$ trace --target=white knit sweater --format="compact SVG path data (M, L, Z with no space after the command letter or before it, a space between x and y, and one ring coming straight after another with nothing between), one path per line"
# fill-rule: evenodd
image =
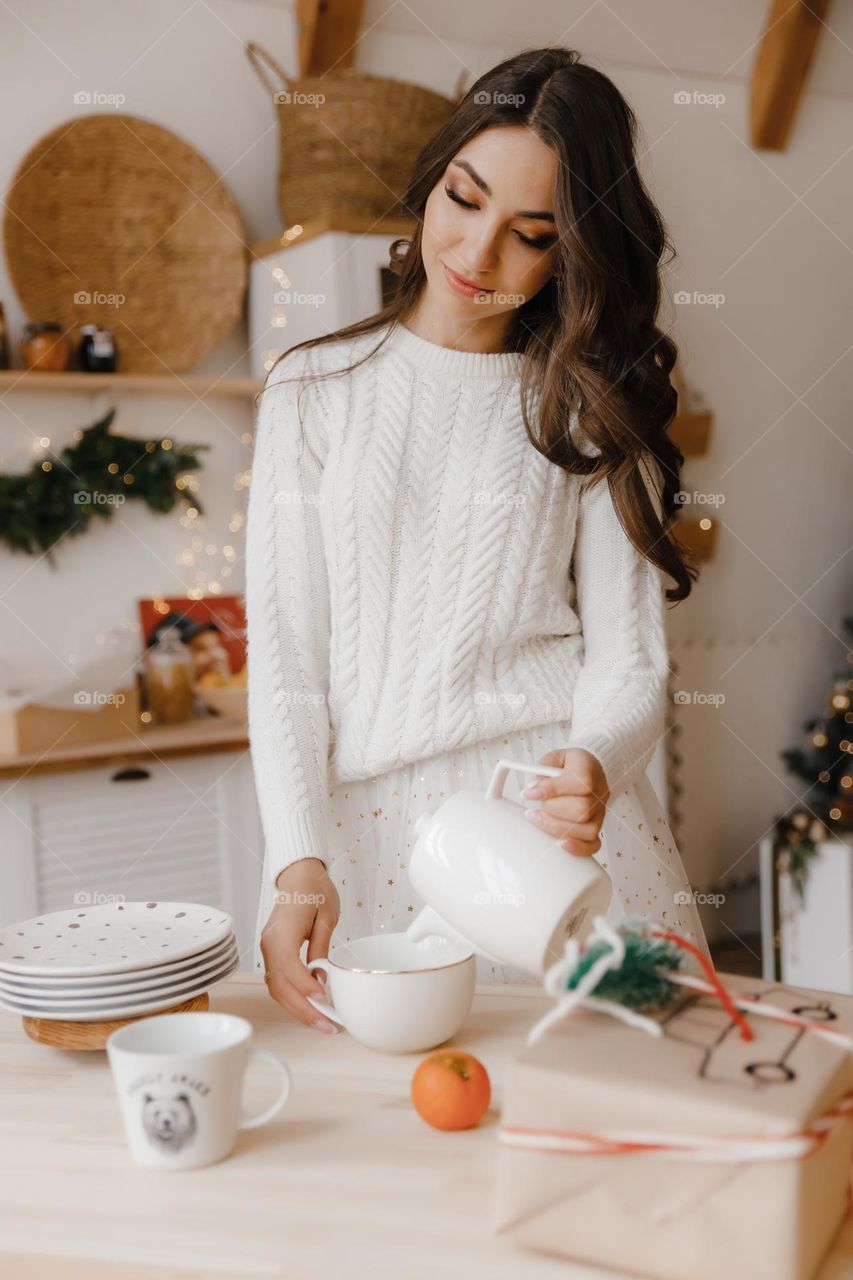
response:
M351 373L317 383L288 381L304 370L339 369L374 348L379 332L289 354L269 376L258 416L246 537L249 739L266 845L265 874L274 882L283 867L304 856L327 857L325 804L329 787L514 730L571 719L572 731L566 745L585 748L601 761L612 795L642 776L662 730L668 662L662 574L633 548L616 515L605 480L580 495L582 480L548 462L527 439L521 415L518 353L478 354L441 347L398 324L378 353ZM646 485L660 512L658 495L646 470Z

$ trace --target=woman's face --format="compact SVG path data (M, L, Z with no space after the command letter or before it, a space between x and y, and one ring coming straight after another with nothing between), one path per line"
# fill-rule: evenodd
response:
M540 291L554 272L558 253L553 215L557 160L554 152L529 129L521 126L498 126L479 133L458 152L427 200L422 235L422 257L432 298L461 319L478 320L514 310ZM467 291L459 283L460 276L476 285Z

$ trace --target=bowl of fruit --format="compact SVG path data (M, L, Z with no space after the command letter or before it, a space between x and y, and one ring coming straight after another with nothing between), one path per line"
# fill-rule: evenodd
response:
M221 672L213 670L203 673L196 682L197 691L204 704L217 715L243 722L247 721L248 712L247 701L247 669L245 665L238 671L226 677Z

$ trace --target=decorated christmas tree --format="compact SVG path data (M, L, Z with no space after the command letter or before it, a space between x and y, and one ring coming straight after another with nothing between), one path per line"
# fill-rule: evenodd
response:
M777 818L775 842L778 868L790 874L795 888L802 899L810 860L816 853L817 843L830 837L832 833L853 828L853 615L843 619L843 628L850 645L846 653L846 668L834 672L832 685L821 713L806 722L807 746L786 749L780 753L789 770L809 785L797 806L788 813Z

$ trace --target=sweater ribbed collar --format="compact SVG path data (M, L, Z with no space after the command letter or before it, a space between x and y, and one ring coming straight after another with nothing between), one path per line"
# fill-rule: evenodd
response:
M399 321L390 327L389 336L383 344L384 350L393 350L420 369L427 369L453 376L480 378L518 378L524 356L519 352L481 353L460 350L439 345L417 335Z

